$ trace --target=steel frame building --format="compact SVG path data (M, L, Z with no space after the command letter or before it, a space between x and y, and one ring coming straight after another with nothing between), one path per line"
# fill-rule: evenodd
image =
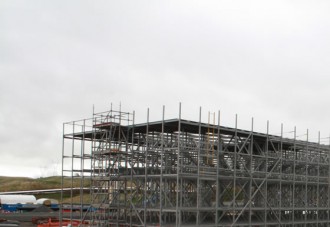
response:
M112 110L100 113L94 113L92 119L64 123L62 171L63 177L80 178L82 188L86 179L90 179L92 183L90 190L91 195L90 208L86 213L81 210L80 219L90 219L92 226L161 226L165 227L204 226L330 226L330 167L330 147L319 143L297 140L295 130L293 139L283 138L283 128L280 136L275 136L268 133L258 133L253 131L253 123L250 131L237 129L237 120L234 128L220 126L220 116L211 115L208 123L203 123L200 116L197 122L181 119L181 106L178 119L165 120L163 111L162 120L155 122L149 122L149 111L146 123L138 124L134 123L134 114ZM86 203L81 196L81 207Z

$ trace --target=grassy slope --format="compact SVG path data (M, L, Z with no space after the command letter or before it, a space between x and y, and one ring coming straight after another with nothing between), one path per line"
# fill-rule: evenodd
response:
M0 192L14 191L31 190L48 189L61 188L61 178L60 176L56 176L36 179L20 177L4 177L0 176ZM64 187L71 187L71 179L69 178L64 178ZM73 187L79 187L80 183L80 179L76 178L73 182ZM85 186L88 188L89 184L85 178Z
M15 191L33 190L50 189L61 188L61 177L57 176L42 178L35 179L22 177L6 177L0 176L0 192ZM39 194L35 196L38 198L52 198L60 200L60 193L55 193L53 194ZM64 188L68 187L69 189L71 186L71 178L64 178ZM73 187L80 187L80 179L76 178L73 182ZM64 202L70 202L70 195L64 195ZM89 182L85 179L84 187L89 187ZM80 195L74 196L74 200L80 201Z

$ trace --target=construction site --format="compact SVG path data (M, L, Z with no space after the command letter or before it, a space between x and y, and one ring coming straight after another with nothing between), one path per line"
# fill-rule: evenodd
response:
M252 121L251 130L237 129L237 120L234 127L226 127L220 124L220 113L209 114L207 123L201 121L201 110L197 121L181 119L181 105L176 119L165 119L164 109L158 121L149 121L149 111L145 123L135 123L135 113L111 110L93 114L92 118L65 123L63 127L62 177L78 178L81 182L81 195L79 219L88 222L92 226L141 227L240 226L297 226L330 227L330 145L320 144L320 137L317 142L309 142L307 132L307 140L297 140L295 129L293 138L283 137L283 126L280 135L269 135L268 124L266 133L254 132ZM84 184L86 180L91 181L89 202L83 200ZM71 204L77 208L77 200Z

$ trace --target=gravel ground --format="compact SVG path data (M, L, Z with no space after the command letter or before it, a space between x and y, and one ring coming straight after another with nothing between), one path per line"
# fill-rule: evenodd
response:
M33 227L38 226L36 224L32 224L32 222L21 222L20 225L20 227Z

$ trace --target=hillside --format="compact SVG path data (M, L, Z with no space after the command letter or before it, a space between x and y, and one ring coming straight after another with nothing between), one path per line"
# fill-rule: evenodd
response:
M0 176L0 192L17 191L36 190L61 188L61 176L55 176L35 179L31 178L23 177L10 177ZM34 195L38 198L52 198L60 200L60 193L53 193L51 194L42 194ZM72 183L70 178L64 178L64 188L70 188ZM80 178L74 178L73 183L73 187L80 187ZM64 196L64 202L71 202L70 196L67 192ZM84 187L89 187L90 185L89 180L84 179L85 183L84 182ZM74 203L80 201L80 196L74 195ZM88 193L83 197L85 201L87 196L88 199Z
M48 189L61 188L61 177L59 176L55 176L42 178L32 179L34 178L18 177L8 177L0 176L0 192L14 191L35 190ZM64 188L69 187L71 187L71 178L64 178ZM76 178L73 181L73 187L79 187L80 185L80 179ZM89 181L85 179L85 183L84 186L87 187L89 186Z

